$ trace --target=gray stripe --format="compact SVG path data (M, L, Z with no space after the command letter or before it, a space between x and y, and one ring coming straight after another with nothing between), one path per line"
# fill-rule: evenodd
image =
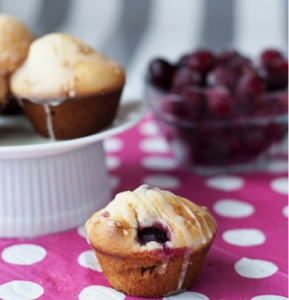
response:
M109 41L105 46L103 50L104 54L113 59L119 62L124 66L127 66L140 40L142 39L143 33L148 23L150 11L152 4L152 0L125 0L124 4L122 8L122 15L120 23L113 34Z
M51 32L55 32L60 25L65 19L69 12L69 10L70 0L43 0L42 3L41 9L39 13L38 19L36 23L36 27L34 31L38 36Z
M234 24L233 17L233 6L235 1L229 0L206 0L204 19L203 27L200 44L205 47L209 47L214 49L219 50L232 43L233 37L233 28Z

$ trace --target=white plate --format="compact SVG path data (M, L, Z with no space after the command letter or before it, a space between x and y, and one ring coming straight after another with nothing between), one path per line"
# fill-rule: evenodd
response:
M121 104L116 118L111 126L96 134L72 140L59 141L55 141L42 137L35 132L25 116L0 116L0 160L11 159L20 159L41 157L63 153L91 144L109 137L123 132L133 126L141 120L146 110L144 102L139 100L130 101L125 101Z

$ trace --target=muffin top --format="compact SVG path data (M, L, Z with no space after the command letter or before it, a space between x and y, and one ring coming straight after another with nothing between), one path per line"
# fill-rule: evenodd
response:
M86 224L86 229L88 240L92 246L100 251L111 252L115 255L125 255L129 253L134 253L146 251L178 249L185 249L190 248L193 252L213 242L217 227L216 221L208 211L206 207L199 206L184 198L177 196L170 192L151 187L147 185L143 185L132 192L129 191L118 194L112 202L105 208L96 213L90 218Z
M96 52L82 41L72 36L57 33L53 33L42 37L36 40L31 44L27 58L22 67L13 74L10 85L13 94L20 98L27 98L41 101L50 100L62 100L69 98L88 96L107 93L115 91L123 87L125 80L125 72L121 66Z
M34 38L32 34L24 24L13 18L9 16L4 14L0 14L0 72L4 75L9 75L17 69L22 63L25 59L27 55L29 47Z

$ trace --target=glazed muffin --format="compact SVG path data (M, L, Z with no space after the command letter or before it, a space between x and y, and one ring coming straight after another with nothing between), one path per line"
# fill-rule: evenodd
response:
M105 276L112 287L126 294L139 297L161 297L179 293L191 287L197 278L202 265L215 237L217 226L215 220L205 207L199 206L188 200L175 195L170 192L151 187L147 185L143 185L132 192L128 191L118 194L108 206L93 215L86 224L86 230L89 241L96 255Z
M38 133L47 137L59 139L72 139L90 135L96 133L107 126L111 124L116 114L121 94L125 81L125 73L122 67L115 62L106 58L95 51L79 39L69 35L54 33L35 40L30 47L28 56L22 67L15 72L11 79L10 86L14 95L22 100L25 112Z
M25 59L26 59L29 47L34 38L32 34L24 24L10 16L4 14L0 14L0 67L1 81L6 81L5 85L7 88L10 75L22 64ZM3 86L3 83L1 83L0 88L0 92L1 96L5 93L5 98L1 98L0 103L1 107L0 110L3 113L13 113L18 111L19 107L14 99L10 95L9 91L7 89L4 93Z

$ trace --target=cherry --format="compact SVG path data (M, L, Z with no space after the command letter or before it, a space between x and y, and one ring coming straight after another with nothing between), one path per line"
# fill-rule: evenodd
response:
M265 65L269 65L273 63L274 63L274 61L278 60L283 58L281 53L278 51L274 49L267 49L269 50L265 50L261 55L261 62Z
M210 70L212 70L215 65L216 61L214 54L210 51L205 49L202 49L195 52L188 58L187 63L189 67L193 70L195 70L199 71L202 75L206 75Z
M210 86L222 85L227 87L231 90L234 86L238 76L238 74L234 69L223 66L219 66L211 71L208 75L207 78L207 85Z
M219 117L224 117L228 116L232 113L234 106L234 102L232 97L229 91L226 87L221 86L217 86L212 88L206 90L206 92L208 109L211 115Z
M288 113L288 93L286 92L282 92L284 93L279 93L277 94L275 99L276 99L277 104L279 104L281 113Z
M265 84L268 90L271 91L277 90L284 89L287 87L288 83L288 73L283 71L286 69L286 64L280 62L280 64L274 64L266 65L262 66L259 70L259 75ZM287 67L288 69L288 64Z
M158 243L163 244L168 241L168 238L166 232L158 228L153 227L149 227L147 228L143 228L143 229L138 231L138 239L142 245L143 244L144 244L154 241Z
M170 63L163 59L159 58L152 60L149 66L149 72L148 77L149 75L149 80L155 85L161 88L167 89L170 87L171 81L172 76L174 71L174 68Z
M170 95L163 99L163 111L168 113L172 116L178 119L188 121L192 121L200 118L202 115L204 103L203 95L200 89L192 87L187 87L182 93L181 95Z
M183 67L178 70L173 77L172 82L172 84L173 90L178 91L179 91L183 88L182 87L189 85L194 85L198 86L201 85L202 79L201 74L197 71L193 71L191 70L187 67Z
M263 127L259 126L261 127L257 127L247 128L242 134L243 144L244 148L249 156L255 156L260 154L265 150L267 149L270 144L270 140L269 142L267 135L266 137L266 132Z
M177 68L180 68L186 66L189 58L191 56L188 54L186 54L182 56L179 60L177 64Z
M235 49L231 48L227 48L223 50L217 57L218 64L227 64L233 60L240 57L240 55Z
M235 92L242 105L246 107L247 108L254 106L256 101L262 96L265 90L264 86L260 80L256 75L248 73L246 73L242 76L241 76L237 83L236 87Z

